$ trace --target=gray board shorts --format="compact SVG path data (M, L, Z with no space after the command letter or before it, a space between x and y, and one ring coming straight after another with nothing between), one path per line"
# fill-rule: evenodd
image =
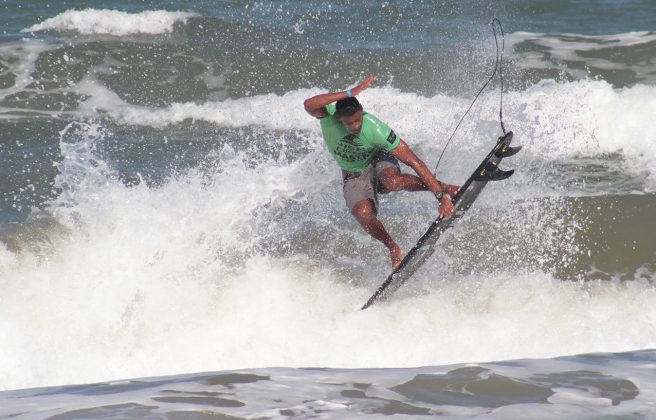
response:
M380 152L376 158L361 172L349 172L342 169L343 183L343 194L348 208L352 210L355 205L360 201L366 199L370 199L374 204L377 213L378 208L378 202L377 193L383 194L388 192L381 187L378 178L382 170L392 167L400 168L397 158L391 154L386 152Z

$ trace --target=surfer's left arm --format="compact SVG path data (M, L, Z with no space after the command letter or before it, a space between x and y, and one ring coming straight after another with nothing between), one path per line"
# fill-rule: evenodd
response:
M454 206L450 196L456 194L459 188L458 186L446 184L438 181L422 160L414 153L404 140L401 139L399 144L390 152L402 162L412 168L417 174L429 190L434 194L440 192L445 192L440 201L440 215L444 217L449 217L453 215L454 210Z
M358 95L363 91L371 86L375 79L376 78L370 73L361 83L349 90L339 92L319 94L305 100L304 103L304 107L307 113L317 118L323 118L328 115L328 111L326 110L326 106L336 101L350 97L354 97Z

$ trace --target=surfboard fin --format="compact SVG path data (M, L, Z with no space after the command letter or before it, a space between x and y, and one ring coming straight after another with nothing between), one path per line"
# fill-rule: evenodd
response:
M492 163L488 161L488 164L476 175L475 180L478 181L496 181L506 179L513 175L514 170L510 170L506 171L502 170Z
M507 140L507 143L510 143L512 140L514 134L511 130L504 135L498 138L497 140L497 144L501 143Z
M509 146L505 146L499 150L494 155L500 158L503 158L512 156L518 153L522 148L522 146L511 147Z

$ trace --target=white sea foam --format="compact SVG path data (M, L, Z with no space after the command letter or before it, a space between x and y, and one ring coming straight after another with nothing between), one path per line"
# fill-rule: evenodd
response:
M656 41L656 32L631 32L627 33L595 36L575 34L559 34L555 35L539 33L521 32L507 34L506 43L507 48L515 54L517 58L514 63L523 68L553 69L554 61L560 62L563 69L584 80L588 75L587 71L575 68L570 64L577 63L585 68L592 68L615 71L620 70L634 72L639 80L653 80L653 62L646 54L642 59L638 53L627 65L625 54L612 53L612 49L625 49L642 46L647 48ZM539 50L524 51L518 52L516 46L526 42L539 46ZM603 56L597 53L601 50L609 50Z
M57 261L45 267L26 269L12 275L17 282L3 288L3 319L11 320L11 325L2 324L3 348L3 387L12 388L233 368L275 366L385 367L423 366L475 360L483 361L529 357L543 357L591 351L616 351L656 346L655 315L656 291L648 284L598 284L590 287L560 282L541 275L488 277L484 279L466 278L424 297L399 299L387 305L364 312L357 310L371 290L350 288L329 272L263 258L252 258L240 273L228 275L213 267L207 249L195 250L187 234L159 233L172 227L150 222L150 226L141 228L137 238L116 225L115 232L99 232L87 241L60 251ZM635 320L635 307L642 307L639 321ZM127 214L120 221L131 222ZM158 242L169 237L169 243Z
M507 93L504 97L504 115L506 127L515 132L517 142L524 145L527 151L516 159L521 160L539 155L540 159L551 160L579 157L591 157L612 153L623 155L629 164L625 169L630 172L647 174L647 191L656 191L656 133L651 129L656 113L656 86L639 85L618 89L603 81L560 82L545 80L525 90ZM309 130L319 135L319 125L315 119L308 117L303 108L303 100L319 92L318 90L298 90L282 95L270 94L253 97L202 103L177 103L158 109L128 105L100 84L81 84L81 91L92 98L82 108L86 113L102 110L123 125L143 125L160 128L187 120L208 122L227 127L255 126L277 130ZM471 99L443 96L425 97L391 88L373 88L363 93L360 98L367 109L389 123L404 138L428 155L437 156ZM472 169L454 164L454 160L478 151L500 132L498 121L498 92L489 92L481 97L477 105L456 134L445 163L460 178Z
M4 72L14 74L16 77L12 86L8 88L0 90L0 97L2 99L20 92L31 91L35 89L29 86L34 83L33 74L36 62L42 53L57 48L39 40L25 39L18 42L13 42L0 45L0 53L3 63L7 68ZM0 110L10 112L15 111L15 109L0 107Z
M160 109L132 106L102 85L87 79L77 87L90 98L80 109L81 116L103 115L121 124L163 127L189 119L230 127L256 126L279 131L302 130L317 147L292 163L255 165L229 144L209 155L221 165L211 176L193 171L170 180L158 188L126 187L94 151L109 134L100 123L74 123L62 131L60 174L56 183L63 193L51 205L50 211L68 234L51 233L41 251L0 252L0 351L2 388L14 388L231 368L275 366L393 367L550 356L596 351L616 351L656 347L656 294L649 271L633 282L574 283L560 281L542 272L461 276L433 287L429 273L414 279L424 294L413 298L411 286L390 303L361 313L359 308L387 272L384 252L357 228L340 200L337 171L321 145L318 122L303 111L302 100L320 91L315 89L198 104L177 104ZM655 186L656 138L651 128L656 107L656 88L642 85L617 90L600 80L563 83L545 81L526 90L508 93L504 98L506 125L526 148L512 163L530 168L533 162L612 153L624 156L637 170L648 171ZM366 108L387 122L425 156L436 156L470 99L444 96L424 97L384 87L366 90L360 97ZM340 266L348 252L334 252L337 263L307 262L269 252L266 241L308 221L329 233L330 244L317 234L302 246L329 248L362 243L372 268L356 282ZM456 136L443 164L456 180L472 170L466 166L498 135L498 91L484 95ZM507 199L523 198L533 187L523 170L509 180L519 187ZM293 201L312 203L312 214L291 213L288 204ZM560 224L538 225L545 238L563 235ZM544 209L529 204L514 211L538 212Z
M284 201L301 192L323 209L312 217L314 224L331 215L325 226L348 226L352 221L339 200L333 167L318 165L325 154L313 153L288 165L251 165L227 146L215 156L222 164L209 183L203 175L191 171L154 190L143 185L127 188L93 150L108 134L101 125L74 123L62 132L62 160L57 184L64 192L52 205L51 212L69 233L51 236L40 252L0 253L1 280L0 333L2 340L0 372L4 389L233 368L275 366L398 367L561 355L594 351L615 351L656 347L656 291L649 281L587 283L562 282L545 273L504 273L464 276L432 286L431 273L418 276L414 283L428 289L416 298L410 286L395 300L363 312L358 310L386 272L382 249L370 248L372 269L356 284L336 266L287 258L253 248L269 234L303 223L302 215L290 215ZM308 179L307 167L318 167L318 182ZM345 229L355 242L364 235L351 227ZM282 212L278 218L266 218L278 208ZM401 119L402 127L411 127L411 121ZM325 246L320 240L307 246Z
M172 32L176 23L186 23L189 18L198 15L194 13L182 12L171 12L162 10L131 13L116 10L102 9L89 9L80 10L69 10L23 30L21 32L33 32L50 30L61 31L76 31L84 35L99 34L105 34L119 36L124 36L134 34L162 34Z
M535 33L519 31L507 35L506 41L506 45L510 50L519 43L526 40L530 40L538 42L542 45L548 46L559 50L580 51L590 51L610 46L621 47L640 45L656 40L656 33L652 32L632 32L616 34L602 35L562 34L552 35L541 33Z

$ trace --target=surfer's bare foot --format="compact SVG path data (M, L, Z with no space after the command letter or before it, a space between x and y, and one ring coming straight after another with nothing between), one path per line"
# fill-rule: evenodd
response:
M399 266L400 265L404 255L403 251L400 247L396 246L391 248L390 249L390 253L392 265L392 270L396 270Z

